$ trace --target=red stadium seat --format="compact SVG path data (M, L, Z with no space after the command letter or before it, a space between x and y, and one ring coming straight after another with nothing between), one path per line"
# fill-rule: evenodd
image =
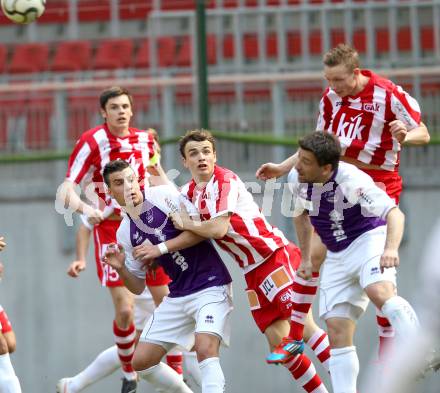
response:
M93 64L93 69L115 69L128 67L132 64L133 42L131 39L110 39L102 41L97 51Z
M178 44L176 59L176 65L182 67L187 67L191 66L192 60L192 39L188 36L184 36L186 37L181 37L180 41Z
M157 50L156 52L158 56L158 63L159 67L168 67L174 65L175 61L176 49L176 38L169 36L171 37L161 37L157 39Z
M91 22L100 21L104 22L110 20L110 11L111 9L109 0L78 0L78 20L81 22Z
M66 41L58 44L51 67L51 71L76 71L85 70L90 67L91 59L91 45L89 41Z
M7 61L7 56L8 50L6 46L1 44L0 45L0 73L3 73L6 67Z
M122 20L126 20L141 19L146 20L148 14L152 11L153 7L153 0L120 0L119 5L119 15Z
M156 38L156 52L157 66L162 67L168 67L174 65L176 61L176 50L177 46L175 37L160 37ZM146 39L141 42L136 55L134 65L137 68L146 68L150 67L151 63L151 56L150 52L151 42L149 39Z
M332 48L337 46L337 45L341 43L345 43L346 41L345 37L345 33L343 29L333 29L330 34L331 42L330 44Z
M292 31L287 33L287 53L288 57L291 57L300 56L302 52L301 39L301 33L298 31Z
M195 1L193 0L167 0L161 2L161 10L171 10L169 11L177 10L175 11L182 10L194 10L195 8ZM210 8L214 8L216 4L216 0L208 0L204 2L207 9Z
M367 49L367 38L366 33L364 29L358 29L353 32L353 45L358 52L361 53L365 53Z
M376 30L375 35L376 50L378 54L390 52L390 37L389 30L385 28L381 28Z
M50 120L53 113L52 98L41 98L35 99L31 98L27 104L26 119L27 119L26 126L26 147L32 149L46 149L50 147L51 143L51 137Z
M278 56L278 45L277 34L275 33L269 33L266 37L266 54L268 58L277 58Z
M181 38L177 49L176 66L187 67L191 66L192 62L192 37L186 36ZM208 34L206 38L206 53L207 61L208 65L212 65L217 63L217 55L216 40L216 36L212 34Z
M257 60L259 56L259 46L258 37L256 34L250 33L246 33L243 37L244 51L244 55L245 59L250 60Z
M138 48L135 58L134 66L137 68L148 68L150 65L150 41L151 40L146 39L142 40Z
M228 34L224 36L223 41L223 57L226 59L233 59L235 55L235 50L234 37L232 34Z
M46 2L45 11L42 16L38 19L38 23L67 23L69 19L69 7L68 0L51 0Z
M409 27L403 27L398 30L397 35L397 47L399 51L411 51L412 49L412 39L411 28Z
M310 54L315 55L321 55L323 51L322 38L322 32L319 30L312 30L311 32L310 30L309 41L309 50Z
M15 47L10 65L8 71L12 73L31 73L44 71L48 69L49 47L47 43L33 43L20 45Z
M435 47L435 44L434 37L435 39L434 30L432 26L423 26L420 31L421 46L422 50L427 51L433 51Z
M67 107L68 113L68 142L74 143L83 132L97 125L95 121L99 108L99 104L95 95L89 96L91 95L76 95L68 98L68 103Z

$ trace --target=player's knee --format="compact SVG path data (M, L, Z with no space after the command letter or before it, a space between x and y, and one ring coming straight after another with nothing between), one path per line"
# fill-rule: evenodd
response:
M0 355L3 355L9 352L8 345L3 335L0 334Z
M126 306L121 307L117 310L116 317L116 321L118 325L118 326L126 328L133 322L133 307L132 307L128 305Z
M11 341L13 340L7 342L8 352L11 353L15 352L16 348L16 342L15 340Z
M198 334L196 340L195 346L195 350L197 354L198 361L200 362L206 359L213 357L218 357L219 353L219 346L220 342L218 337L210 334Z
M369 298L377 308L381 309L384 303L395 294L395 289L391 282L380 282L373 284L369 285L365 290Z
M348 345L350 340L350 336L349 332L344 323L330 319L326 321L328 335L331 347L334 348L344 347Z
M158 364L159 362L150 357L146 356L142 353L135 351L132 361L132 366L135 371L140 371L145 370L154 366Z

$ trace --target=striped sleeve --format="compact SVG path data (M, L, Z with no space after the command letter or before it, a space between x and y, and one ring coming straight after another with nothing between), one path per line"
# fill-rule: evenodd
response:
M324 94L320 101L319 108L319 112L318 119L316 127L316 131L325 131L329 129L330 127L332 116L332 104L327 94L328 93L328 89L327 89Z
M420 107L417 101L400 87L401 86L396 86L392 93L391 98L391 110L396 115L396 119L400 120L407 126L408 130L418 127L421 121L421 112Z
M67 172L66 174L66 178L74 183L79 184L83 179L90 169L93 162L93 151L90 145L85 138L81 137L78 141L69 159Z
M217 179L214 185L214 192L217 196L216 198L214 210L211 214L211 218L213 218L224 215L230 213L234 213L236 209L239 196L239 186L237 180L233 178L235 176L231 173L225 173L224 175Z

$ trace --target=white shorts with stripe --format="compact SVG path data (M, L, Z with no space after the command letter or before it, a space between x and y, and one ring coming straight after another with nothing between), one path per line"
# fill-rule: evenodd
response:
M233 308L232 299L231 284L228 285L211 287L189 295L176 298L165 297L162 302L156 309L144 329L140 337L140 342L151 342L162 346L169 352L176 344L189 351L194 346L195 338L195 333L208 333L218 336L221 340L223 345L228 346L230 338L230 314Z
M349 247L339 252L327 251L327 256L321 271L319 314L321 318L326 319L333 317L348 317L352 319L358 318L367 308L369 300L364 290L368 285L382 281L391 281L396 287L396 268L385 269L381 274L380 259L383 253L386 237L386 226L380 226L363 234L351 243ZM348 305L354 306L354 310L346 315L340 315L339 312L333 311L339 305Z

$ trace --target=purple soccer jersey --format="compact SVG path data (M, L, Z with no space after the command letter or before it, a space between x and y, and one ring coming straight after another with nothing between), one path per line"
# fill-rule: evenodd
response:
M118 242L123 245L126 253L126 263L128 270L138 277L144 278L146 273L142 262L133 259L131 254L132 248L146 242L155 245L178 236L182 232L175 228L172 222L168 217L169 213L177 211L180 203L184 202L188 206L189 202L185 200L173 186L166 185L147 188L145 191L144 200L139 218L125 217L118 231ZM158 262L164 269L172 281L169 285L170 297L179 297L188 295L210 287L229 284L232 280L226 267L209 239L194 246L178 251L165 254L158 258Z
M289 187L293 195L293 202L297 213L307 210L312 224L329 251L338 252L345 249L357 238L364 233L378 227L387 224L385 220L389 210L396 206L394 202L385 192L375 185L372 178L351 164L340 162L338 167L328 181L323 184L299 183L297 171L293 168L288 177Z

